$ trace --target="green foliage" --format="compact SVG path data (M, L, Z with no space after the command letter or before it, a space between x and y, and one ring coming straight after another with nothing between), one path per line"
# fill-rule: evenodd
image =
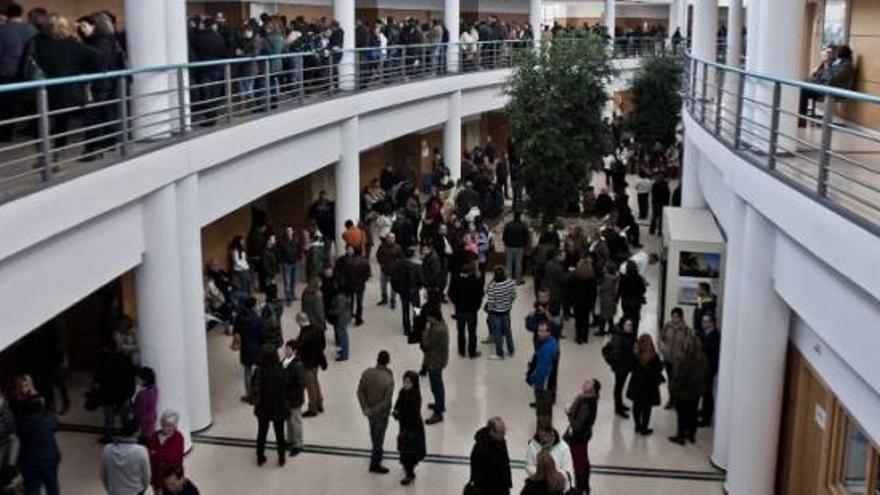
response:
M631 85L634 107L629 116L629 128L638 149L649 153L655 150L664 151L674 144L676 128L681 119L683 75L684 69L681 59L677 57L644 58L642 64Z
M602 120L602 110L608 98L605 87L613 73L602 39L593 35L555 40L551 43L543 45L540 50L523 50L517 61L515 71L506 88L510 100L506 108L516 149L521 159L521 165L518 173L529 197L529 209L550 219L565 211L568 206L578 200L580 189L592 166L599 163L610 147L609 130Z

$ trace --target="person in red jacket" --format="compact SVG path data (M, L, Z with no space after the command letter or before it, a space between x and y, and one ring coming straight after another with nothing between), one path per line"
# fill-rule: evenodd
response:
M163 483L162 474L168 466L183 466L184 444L184 439L178 428L179 414L171 410L165 410L160 417L160 428L150 436L147 446L149 455L152 477L151 483L157 493L161 493Z

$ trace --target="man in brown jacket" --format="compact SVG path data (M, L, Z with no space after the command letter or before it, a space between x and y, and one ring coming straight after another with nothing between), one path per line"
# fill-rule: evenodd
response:
M430 425L442 422L445 409L445 388L442 375L443 369L448 365L448 356L449 340L448 329L441 315L440 319L428 315L427 318L420 345L424 354L423 369L427 371L432 392L435 402L427 406L433 410L433 415L425 421L425 424Z
M384 439L392 406L394 383L392 371L388 367L390 357L388 351L382 350L378 354L376 367L365 369L362 375L357 390L357 397L363 413L368 418L372 448L369 472L381 474L386 474L390 471L382 465Z

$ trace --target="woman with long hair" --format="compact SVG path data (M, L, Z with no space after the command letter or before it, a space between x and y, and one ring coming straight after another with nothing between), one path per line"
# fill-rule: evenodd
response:
M400 483L405 486L411 484L416 477L414 470L416 466L426 455L425 437L424 426L421 415L421 398L419 386L419 377L417 372L410 370L404 374L401 388L393 410L393 417L399 422L399 432L397 440L397 446L399 453L400 461L404 468L405 476Z
M647 436L654 432L649 426L652 408L660 404L660 384L665 381L662 374L663 367L656 351L652 337L648 334L643 334L638 339L635 351L635 364L633 368L627 391L627 398L632 401L632 410L636 433Z
M566 480L564 475L557 470L555 461L551 455L547 452L541 452L537 458L537 468L535 474L526 479L521 495L562 495L566 487Z
M593 426L596 419L601 387L601 383L596 378L590 378L584 382L580 393L566 410L569 425L564 438L568 444L571 452L574 474L574 480L577 492L589 494L590 490L589 483L591 466L588 453L588 445L593 433Z

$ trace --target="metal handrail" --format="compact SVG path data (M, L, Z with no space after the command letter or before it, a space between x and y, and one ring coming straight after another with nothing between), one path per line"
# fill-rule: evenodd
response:
M689 55L684 95L686 109L697 123L742 158L873 233L880 235L880 132L851 127L835 116L836 103L850 102L862 105L880 105L880 96L759 73ZM814 101L813 112L809 113L809 102ZM854 150L845 157L845 149Z

